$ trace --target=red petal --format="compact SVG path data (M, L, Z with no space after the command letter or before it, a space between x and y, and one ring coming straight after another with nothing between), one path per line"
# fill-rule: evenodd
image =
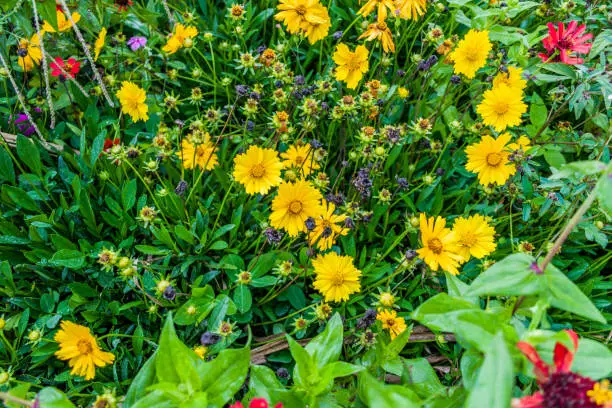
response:
M577 26L577 22L574 20L569 23L568 26L566 30L566 36L570 37L573 36L575 30Z
M543 361L536 350L533 346L526 342L517 342L517 346L526 357L534 366L534 373L539 383L545 383L548 379L550 373L548 365Z
M530 396L526 396L519 399L513 399L511 407L514 408L543 408L543 403L544 399L541 393L538 392Z
M263 398L256 398L252 399L249 405L249 408L268 408L269 406L267 400Z
M579 341L578 335L572 330L565 330L565 331L569 336L574 346L574 353L577 352Z
M552 46L556 45L558 41L557 30L556 32L554 25L551 23L547 23L549 33L549 37L545 38L544 41L548 40L548 43Z
M558 41L564 38L564 34L565 30L564 29L564 25L562 22L558 22L557 25L557 41Z
M574 39L575 39L581 35L585 30L587 25L583 24L579 26L573 34Z
M229 407L230 408L244 408L243 404L239 401Z
M566 330L566 332L569 336L574 346L574 351L570 351L566 346L558 342L555 346L554 351L554 363L556 372L569 372L573 361L574 354L577 350L578 346L578 336L574 331L570 330Z
M276 408L283 408L283 404L280 402L278 403L273 407Z

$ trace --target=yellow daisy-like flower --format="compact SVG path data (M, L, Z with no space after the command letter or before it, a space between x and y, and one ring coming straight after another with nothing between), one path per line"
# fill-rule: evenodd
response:
M333 203L326 202L326 209L315 221L315 227L309 235L309 244L312 245L316 244L320 250L327 250L334 244L337 237L341 235L346 235L349 230L338 224L343 223L347 216L345 215L335 215L334 212L336 208Z
M302 28L310 44L313 44L322 39L326 37L328 33L331 26L331 21L329 16L328 11L323 5L319 3L313 7L312 12L313 15L316 16L315 22L306 22L302 24Z
M279 229L284 229L291 237L295 237L301 232L306 231L305 220L310 217L317 219L323 211L321 204L322 196L319 190L313 187L308 181L303 180L299 180L294 183L283 182L279 187L277 195L272 202L271 207L270 222L273 227Z
M175 26L172 34L162 49L165 52L169 54L173 54L183 47L187 46L189 47L192 42L192 39L197 36L198 32L197 28L193 26L185 26L179 22Z
M298 143L289 147L287 151L281 154L281 158L284 159L283 164L286 168L290 168L308 177L313 171L320 169L320 165L314 160L314 150L309 143L303 144Z
M524 135L521 135L517 140L515 143L512 143L508 144L507 148L512 151L521 150L525 152L532 146L528 137Z
M62 32L69 30L72 26L70 19L66 17L60 6L57 6L56 14L57 16L57 23L59 31ZM55 33L57 31L46 21L44 21L42 29L43 31L51 33ZM70 14L75 24L80 21L81 16L78 12L74 12Z
M116 94L120 102L122 108L122 112L131 116L132 120L136 122L140 120L144 121L148 120L148 107L146 104L146 91L136 84L128 81L123 81L120 89Z
M314 283L314 288L320 292L324 297L326 302L336 302L347 301L350 295L360 291L360 281L361 271L356 268L353 264L353 258L350 256L341 256L334 252L331 252L324 255L320 255L312 261L316 277Z
M281 183L281 172L283 165L279 159L276 150L265 148L261 148L257 146L251 146L246 152L235 157L234 161L235 167L233 173L235 179L244 186L247 194L267 194L270 189L277 186Z
M511 88L504 84L500 85L484 92L484 96L483 100L477 107L477 112L482 116L484 124L491 126L498 132L502 131L509 126L517 126L521 124L521 115L527 111L527 106L523 101L522 90L515 88Z
M425 214L420 213L420 225L421 239L423 247L417 250L419 257L434 271L441 269L455 275L459 274L457 267L466 259L459 254L460 250L458 244L456 234L446 227L446 220L438 215L434 222L434 217L427 218Z
M30 40L24 39L20 40L17 53L18 57L18 63L21 68L25 71L29 71L36 65L40 65L42 57L42 52L40 46L40 39L38 34L34 34Z
M495 229L489 225L485 217L476 214L467 218L460 217L455 220L452 231L455 233L458 243L459 249L459 254L464 257L466 261L472 256L476 258L481 259L493 252L496 248L496 244L494 240Z
M449 55L454 63L454 72L458 74L463 74L470 79L474 77L477 70L485 66L488 55L492 48L492 44L489 40L488 31L479 31L471 29L458 44L454 51Z
M94 47L94 61L98 61L97 60L102 49L105 43L106 36L107 34L107 30L106 28L102 28L95 42Z
M368 0L361 8L357 13L365 17L371 13L375 10L377 11L377 15L380 20L385 20L387 16L388 11L395 12L396 7L393 0Z
M421 16L425 14L427 7L427 0L396 0L396 6L399 11L400 18L404 19L408 19L417 20Z
M589 397L590 401L603 408L608 408L612 406L612 391L610 388L610 380L605 379L594 384L592 389L587 391L586 395Z
M393 339L403 332L407 327L406 323L404 318L397 316L396 310L389 310L379 309L377 316L377 320L381 321L383 329L388 330L392 340Z
M363 75L369 70L368 52L367 48L361 45L357 46L354 52L351 52L346 44L340 43L342 44L337 45L336 50L333 56L333 60L337 64L335 76L336 80L342 81L346 82L348 88L352 89L356 88Z
M315 42L326 35L331 25L327 9L316 0L280 0L277 7L279 11L275 16L275 20L283 22L290 33L305 33L311 43Z
M524 90L527 85L527 81L522 77L523 70L519 67L508 67L508 73L501 72L496 75L493 80L493 87L496 87L504 83L508 87L517 89Z
M466 148L466 152L468 161L465 166L467 170L477 173L479 182L483 185L496 184L501 185L505 183L509 177L515 173L516 169L514 164L509 161L510 152L506 146L511 138L510 133L503 133L496 139L490 136L484 136L480 142L471 145Z
M113 362L115 357L112 353L102 351L99 347L95 338L91 333L89 328L67 321L62 321L60 325L61 329L56 334L54 338L59 344L60 349L54 353L61 360L68 360L69 367L72 367L71 374L82 376L87 380L93 379L95 375L95 367L103 367Z
M197 145L193 144L189 138L183 138L181 145L181 150L175 154L182 160L183 167L186 169L194 169L197 165L200 169L211 170L218 164L218 159L216 153L217 149L210 141L208 132L205 134L204 142Z
M395 53L395 46L392 38L392 34L390 30L384 20L380 20L376 23L368 25L367 29L358 39L364 38L368 41L372 41L376 39L381 41L383 48L384 52L388 52Z

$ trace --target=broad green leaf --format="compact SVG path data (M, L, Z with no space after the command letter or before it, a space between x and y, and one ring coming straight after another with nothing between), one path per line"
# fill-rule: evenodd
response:
M123 405L126 408L130 408L139 400L147 394L147 388L156 382L156 366L155 361L157 353L154 353L145 363L141 368L132 381L124 400Z
M278 379L274 371L268 367L255 365L250 368L249 394L253 397L258 397L265 398L273 407L277 402L282 402L284 407L300 408L304 407L304 401L289 390L285 389Z
M3 185L3 189L13 202L18 206L26 210L31 211L39 211L39 207L34 199L23 190L20 188L8 185Z
M594 340L586 338L580 338L577 351L574 356L574 360L571 367L572 371L596 380L608 378L612 375L612 351L605 345ZM554 347L558 340L556 337L551 337L549 340L536 346L539 353L544 360L552 364L553 354ZM572 350L572 344L565 345Z
M318 367L320 368L332 362L337 361L341 353L343 341L343 331L342 320L339 314L335 313L328 321L325 330L312 339L305 348L308 353L313 359Z
M15 173L12 159L5 149L1 147L0 152L0 181L7 181L11 183L15 183Z
M17 154L21 161L25 163L30 170L36 174L40 176L42 175L42 166L40 157L40 153L37 146L29 139L21 135L17 135L16 146Z
M405 387L397 385L386 385L371 375L364 371L359 374L359 398L370 408L417 408L421 406L421 401L417 394L413 391Z
M412 319L416 320L433 330L440 331L448 331L450 327L454 327L456 323L457 317L466 311L479 311L478 307L472 303L462 299L452 297L445 293L441 293L429 299L418 307L412 314Z
M201 391L208 393L209 404L221 408L240 390L246 379L250 364L250 350L247 348L239 349L226 349L220 352L214 360L203 364L199 367L198 372L202 380Z
M59 30L58 25L57 17L56 4L52 1L44 1L40 2L37 2L37 10L40 16L40 18L47 22L57 31Z
M45 387L37 394L37 398L41 408L75 408L75 406L68 398L64 393L57 389L52 387Z
M539 128L546 122L548 112L545 104L541 97L537 93L533 93L531 97L530 110L529 109L531 123Z
M122 189L121 194L122 205L125 211L128 211L135 205L136 201L137 183L135 178L125 183Z
M57 266L61 266L66 267L72 269L77 269L82 267L85 263L85 255L79 251L68 249L62 249L57 251L50 260L50 263Z
M234 291L233 299L240 313L245 313L251 309L252 303L252 296L250 291L247 285L239 284Z
M287 340L289 345L289 349L293 358L295 361L295 366L293 372L293 377L295 382L303 387L307 387L313 380L318 375L317 364L305 348L295 341L291 336L287 335Z
M431 365L425 358L417 358L413 359L403 359L402 363L403 367L402 376L403 383L418 394L422 398L427 398L438 393L442 393L445 389Z
M535 260L532 256L521 253L517 253L508 256L494 264L476 278L465 293L466 296L500 295L507 296L530 295L541 292L542 288L538 276L529 267Z

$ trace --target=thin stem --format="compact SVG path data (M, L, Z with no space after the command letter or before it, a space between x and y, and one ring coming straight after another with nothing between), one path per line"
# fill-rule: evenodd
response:
M31 401L25 400L14 396L6 392L0 392L0 400L4 401L5 403L8 402L14 403L28 407L31 407L35 404Z

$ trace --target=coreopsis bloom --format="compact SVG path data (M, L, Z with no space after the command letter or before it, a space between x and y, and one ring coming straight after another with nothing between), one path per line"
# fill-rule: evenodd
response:
M94 45L94 60L95 62L98 58L100 53L105 43L105 41L107 33L107 29L103 27L99 33Z
M531 147L531 143L528 137L524 135L521 135L517 140L516 142L508 144L507 148L512 151L521 150L525 152Z
M469 79L473 78L478 70L485 66L488 55L492 48L492 45L489 39L487 30L480 31L471 29L459 43L450 55L451 60L454 62L454 72L458 74L463 74Z
M128 81L123 81L120 89L116 94L121 104L122 112L131 116L132 120L136 122L140 120L144 121L148 120L148 107L146 103L146 91L136 84Z
M417 250L419 257L434 271L441 269L455 275L459 275L458 266L466 259L459 254L460 250L458 243L456 234L446 227L446 220L439 216L434 220L434 216L429 218L422 212L420 215L420 225L421 239L423 247Z
M80 69L80 63L73 58L72 57L65 61L60 57L56 57L54 62L50 63L51 71L51 75L57 77L64 76L64 72L74 78Z
M599 383L587 377L571 372L574 355L578 347L578 336L573 330L565 330L572 342L574 350L570 350L560 342L555 343L552 366L543 361L535 348L527 342L521 341L516 345L519 349L534 366L534 373L540 390L532 395L512 400L512 408L546 408L550 407L561 408L612 408L612 393L608 388L609 383L605 380Z
M320 3L318 3L313 9L312 13L316 16L316 19L311 19L314 21L303 24L302 29L304 33L310 44L313 44L322 39L326 37L328 33L331 26L331 21L328 12L327 8Z
M24 39L20 40L17 52L18 57L18 63L24 71L30 71L35 65L39 65L41 61L42 57L42 52L40 46L40 38L38 34L34 34L30 40Z
M494 184L501 185L505 183L511 175L515 174L516 168L514 164L509 161L509 157L510 153L506 146L511 138L510 133L503 133L496 139L490 136L484 136L480 142L470 145L466 148L467 160L465 167L468 171L477 173L480 184L485 185Z
M287 151L281 154L281 158L283 158L283 164L285 168L294 170L297 174L302 174L307 177L314 171L318 170L321 167L314 157L314 150L309 143L303 144L297 143L289 147Z
M381 321L383 329L388 330L392 340L393 339L403 332L407 326L404 318L397 316L397 312L394 310L389 310L379 309L376 318L377 320Z
M180 23L175 25L173 32L167 42L161 50L169 54L173 54L183 47L189 48L192 44L193 39L198 33L197 27L191 26L185 26Z
M269 408L269 404L267 400L264 398L256 397L251 400L248 406L248 408ZM244 408L244 405L239 401L229 407L230 408ZM274 404L274 408L283 408L283 404L279 402L275 406Z
M521 115L527 111L527 106L523 101L523 94L521 89L511 88L504 84L500 84L484 92L483 100L476 108L477 112L482 116L484 124L491 126L498 132L502 131L510 126L517 126L521 124Z
M364 46L360 45L356 47L355 51L351 51L346 44L342 43L337 45L335 53L333 55L333 61L337 64L335 76L336 80L342 81L346 82L348 88L352 89L356 88L363 75L369 70L369 63L368 58L369 54L367 48Z
M247 194L267 194L270 189L277 186L281 183L281 172L283 165L280 160L276 151L268 148L261 148L257 146L251 146L245 153L238 155L234 158L235 167L233 173L234 179L244 186Z
M202 143L194 144L189 137L183 138L181 145L181 150L175 154L182 160L183 167L186 169L194 169L197 165L200 169L211 170L218 164L218 159L216 153L217 149L211 141L208 133L205 133Z
M396 7L393 0L368 0L360 9L357 13L365 17L371 13L376 10L377 15L379 20L385 20L387 16L388 11L393 12L395 11Z
M320 255L312 261L316 277L313 286L317 290L324 296L326 302L336 302L347 301L350 295L360 291L360 277L362 273L353 264L353 258L350 256L341 256L334 252L330 252L324 255Z
M372 41L376 39L380 41L382 45L384 52L395 52L395 45L394 45L391 32L384 20L380 20L373 24L368 25L367 29L358 39L364 38L368 41Z
M326 36L331 24L327 9L317 0L281 0L277 7L279 11L275 16L275 20L283 22L290 33L305 33L310 43L313 43Z
M63 11L61 6L57 5L56 7L57 25L60 32L63 32L68 30L72 27L72 23L69 18L67 18ZM57 31L46 21L44 21L42 29L43 31L51 33L55 33ZM70 14L75 24L80 21L81 16L78 12L74 12Z
M54 335L54 340L58 342L60 349L54 353L61 360L68 360L68 365L72 367L71 374L82 376L87 380L93 379L95 375L95 367L103 367L113 362L115 357L112 353L102 351L99 347L95 338L91 333L89 328L67 321L62 321L60 325L61 329Z
M306 229L305 221L309 218L318 218L323 211L321 204L322 196L319 190L313 187L308 181L302 180L298 180L294 183L286 182L282 183L278 188L278 194L271 203L272 212L270 215L270 223L272 227L279 229L283 229L292 237L297 236L299 232L304 232Z
M495 231L493 227L489 225L485 217L476 214L467 218L459 217L454 222L452 231L455 233L458 244L458 253L467 261L472 256L476 258L481 259L488 255L495 250L496 246L494 239Z
M327 250L334 244L337 237L348 233L349 229L344 227L344 222L347 217L346 215L338 215L334 214L336 207L334 204L326 201L325 211L315 220L315 227L309 235L309 244L312 245L316 244L320 250Z
M508 67L507 72L501 72L496 75L493 80L493 87L496 87L502 84L504 84L511 88L518 89L522 91L524 90L527 84L526 80L522 76L523 70L519 67Z
M583 63L583 59L575 56L575 53L588 54L593 44L585 43L592 38L592 34L588 34L582 35L587 27L583 24L579 26L576 21L571 21L566 28L562 22L557 22L557 30L553 23L548 23L548 37L544 38L542 41L547 53L540 53L538 56L545 62L559 62L574 65Z
M399 17L403 19L407 19L416 20L421 16L425 14L427 7L427 0L395 0L396 7L399 11Z

